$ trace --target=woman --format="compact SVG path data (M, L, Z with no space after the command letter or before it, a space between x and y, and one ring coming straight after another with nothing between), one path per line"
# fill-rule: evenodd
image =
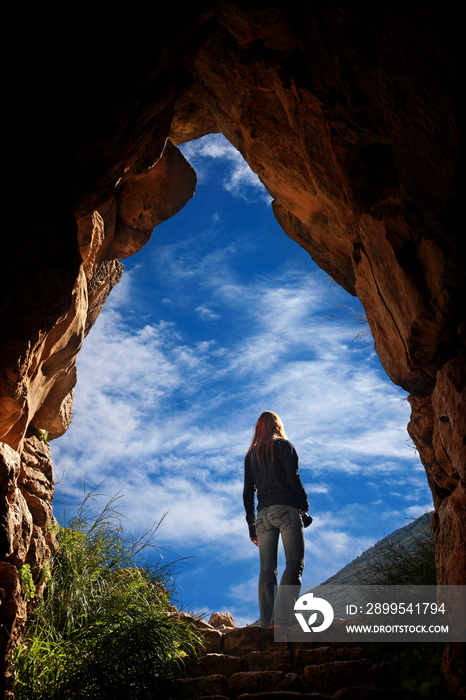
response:
M308 498L299 475L297 454L293 446L287 439L282 422L276 412L266 411L259 416L256 424L253 439L244 460L244 483L243 498L251 541L259 547L260 561L259 592L260 622L262 627L269 627L272 621L274 606L274 588L277 584L278 542L281 534L286 560L286 567L281 579L276 605L275 624L289 620L277 619L277 610L287 610L290 616L290 593L296 599L300 588L286 589L287 586L300 587L304 563L304 539L302 515L307 512L309 507ZM254 494L257 489L257 520L255 513Z

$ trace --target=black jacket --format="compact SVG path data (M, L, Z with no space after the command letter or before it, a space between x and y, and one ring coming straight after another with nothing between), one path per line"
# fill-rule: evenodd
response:
M254 521L256 520L254 496L256 489L258 499L257 512L268 506L280 504L292 506L302 511L307 512L309 508L308 498L300 478L298 468L298 456L292 444L284 438L274 439L273 454L273 462L266 458L264 454L259 465L256 458L252 458L250 450L247 454L244 461L244 482L243 499L250 537L256 536Z

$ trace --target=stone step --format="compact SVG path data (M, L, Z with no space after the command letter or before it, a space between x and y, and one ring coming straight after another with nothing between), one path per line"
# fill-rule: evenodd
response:
M228 682L225 676L218 674L214 674L209 676L196 677L186 678L186 684L189 689L190 693L189 697L194 699L220 697L225 697L229 700L230 696L228 688Z
M342 648L341 644L334 642L321 642L309 641L308 636L299 641L274 641L274 629L255 626L237 628L215 629L208 626L202 629L203 641L202 650L206 653L225 653L230 655L243 656L251 651L263 651L267 649L280 650L286 650L298 648L313 649L324 647L337 649Z
M393 689L383 688L353 687L349 687L340 690L330 696L330 695L317 692L300 692L278 691L259 693L243 693L234 700L403 700L402 696L393 694ZM197 700L215 700L211 696ZM231 700L228 698L221 698L221 700Z
M374 694L370 690L381 684L383 664L374 664L365 658L346 661L334 661L329 663L305 666L301 674L283 670L261 670L237 671L226 676L220 673L199 676L188 679L194 697L224 696L230 698L238 698L244 694L281 692L300 693L317 693L328 698L347 687L358 687L362 689L359 693L362 697L370 697ZM228 673L238 667L239 658L231 657L227 659L219 659L211 660L224 665Z
M247 693L270 692L278 690L300 692L304 690L301 679L297 674L276 670L274 671L247 671L234 674L229 680L228 684L230 696L235 698L242 694Z
M361 686L347 686L347 687L340 689L330 696L331 700L404 700L405 696L407 699L412 697L409 693L405 693L397 689L395 692L393 688Z
M244 693L237 697L236 700L315 700L330 700L328 695L324 695L320 693L314 693L286 691L276 691L268 692L270 691L263 693ZM212 700L212 698L207 699Z
M199 700L292 700L393 700L392 691L383 688L383 664L376 664L365 658L364 648L353 645L340 645L336 643L296 642L274 642L274 629L266 629L256 626L238 628L224 627L220 630L211 628L205 630L205 643L197 658L187 659L185 663L185 675L191 698Z
M350 686L371 687L376 687L381 684L383 668L383 664L375 664L371 661L366 659L355 659L347 661L337 661L316 665L311 665L305 666L302 676L302 680L304 687L308 690L310 689L331 695L342 688Z
M187 679L192 698L211 698L221 696L229 698L237 698L242 695L258 693L267 695L279 691L286 691L295 694L304 690L301 680L298 675L281 671L251 671L235 673L229 679L219 674Z
M348 687L338 691L331 696L317 692L271 691L255 693L243 693L234 700L403 700L401 695L394 696L393 689L385 688L353 687ZM196 698L196 700L231 700L230 696L218 695L209 695Z
M265 651L251 651L242 658L242 670L247 671L266 671L271 670L286 671L290 672L294 670L293 652L289 650L273 651L267 650Z
M232 675L243 670L242 665L242 660L240 657L223 654L211 653L200 657L199 659L189 659L185 661L185 672L187 676L194 678L219 674L228 678Z
M212 653L204 654L197 659L193 658L189 659L185 662L186 674L191 677L198 677L219 674L228 678L235 673L243 671L263 671L274 670L292 672L301 674L306 666L323 664L338 661L360 659L363 653L362 649L357 647L347 648L320 647L315 649L276 650L251 651L243 656L237 656L228 654Z
M233 700L265 700L403 700L402 696L398 694L394 696L394 691L390 688L381 688L354 686L351 686L341 689L331 695L315 691L307 692L286 691L282 690L259 692L250 692L242 693L236 697L228 695L209 695L195 696L195 700Z

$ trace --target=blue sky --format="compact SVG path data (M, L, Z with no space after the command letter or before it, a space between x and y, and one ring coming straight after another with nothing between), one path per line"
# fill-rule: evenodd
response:
M308 493L314 522L306 531L305 586L321 583L379 539L433 508L425 473L406 431L410 411L405 392L387 378L375 353L370 335L361 338L360 304L319 269L306 252L286 236L274 219L268 194L242 158L221 135L211 135L180 147L199 175L196 195L175 217L156 228L146 248L124 262L125 272L80 351L73 423L65 435L51 443L57 481L55 515L61 521L65 504L80 502L84 490L103 484L99 491L111 496L121 491L120 505L129 531L140 531L153 525L166 513L156 535L166 561L189 556L176 576L178 601L196 613L230 610L238 626L257 620L258 550L249 540L242 501L243 460L258 416L264 409L278 412L299 455L301 477ZM68 504L66 518L74 511Z

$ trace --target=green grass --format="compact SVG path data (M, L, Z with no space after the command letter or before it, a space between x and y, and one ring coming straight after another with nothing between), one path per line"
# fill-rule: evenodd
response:
M157 526L136 539L125 536L116 507L117 497L110 499L98 515L92 515L96 494L89 494L68 527L59 529L60 549L51 562L45 593L32 609L25 636L13 659L16 700L112 699L118 697L128 699L179 698L184 696L182 658L196 652L201 638L192 619L176 615L170 603L174 589L173 565L140 563L147 548L155 548L154 539Z
M386 585L412 585L419 586L436 585L435 547L433 531L430 523L426 522L419 529L413 537L409 546L389 538L379 547L376 561L372 563L369 574L365 574L364 579L359 583Z

